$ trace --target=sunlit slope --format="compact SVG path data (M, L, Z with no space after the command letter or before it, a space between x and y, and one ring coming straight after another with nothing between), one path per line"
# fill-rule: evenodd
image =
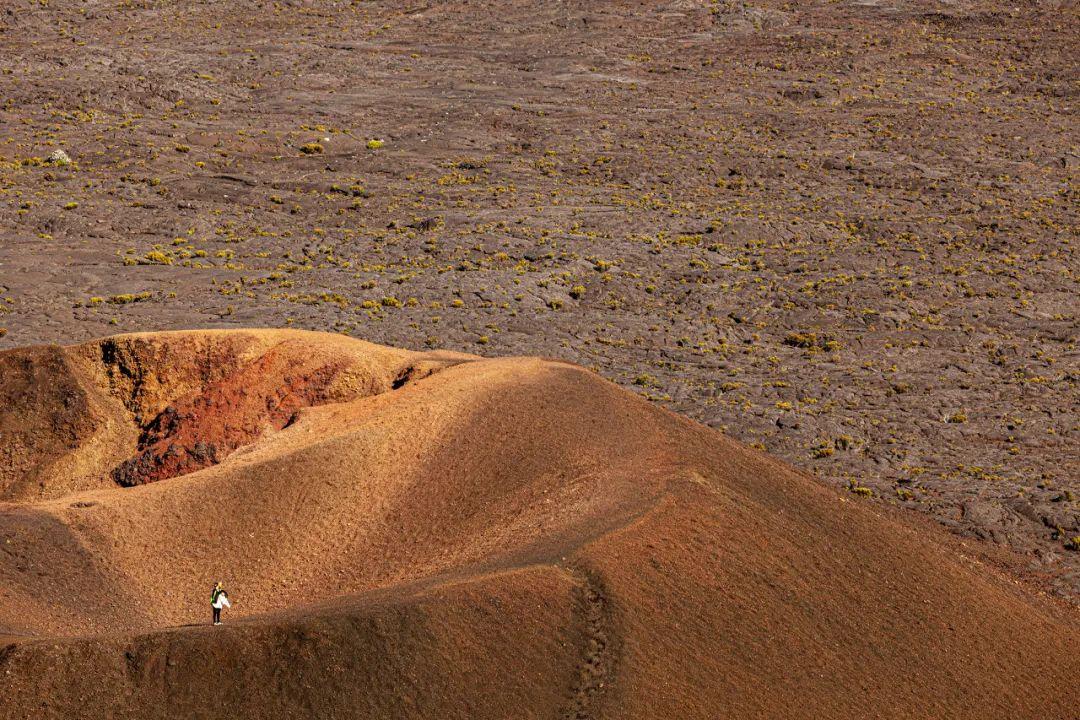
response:
M578 367L551 361L404 352L326 334L239 331L123 336L70 348L34 348L0 354L4 378L3 450L11 456L0 513L0 632L10 638L0 657L0 717L579 717L1066 717L1077 702L1077 617L963 556L949 539L838 495L775 460L649 404ZM208 627L208 592L218 578L225 581L236 603L223 628Z

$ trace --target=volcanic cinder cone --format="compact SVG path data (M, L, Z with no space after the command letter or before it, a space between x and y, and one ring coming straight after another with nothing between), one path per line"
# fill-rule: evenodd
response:
M941 531L834 492L777 461L646 402L579 367L538 358L486 359L450 353L411 353L321 333L238 331L126 335L71 347L35 347L0 354L0 718L1069 718L1077 713L1080 628L1074 609L1054 603L972 557ZM209 590L220 578L235 602L222 627L210 626Z

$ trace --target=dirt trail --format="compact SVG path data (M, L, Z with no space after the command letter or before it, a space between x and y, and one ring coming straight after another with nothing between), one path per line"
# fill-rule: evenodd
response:
M596 574L580 568L571 568L570 571L578 585L578 598L580 622L584 625L584 641L578 666L578 679L575 683L571 700L560 716L568 720L591 720L602 716L598 710L605 687L610 688L616 678L617 646L610 620L608 602L602 581Z

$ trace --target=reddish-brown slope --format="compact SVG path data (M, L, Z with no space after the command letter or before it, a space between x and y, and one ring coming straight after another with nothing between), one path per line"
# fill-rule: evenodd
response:
M0 507L0 632L21 635L0 657L0 717L607 717L1069 717L1080 698L1076 687L1078 628L1074 611L1056 606L958 553L955 543L845 499L775 461L657 408L572 365L529 359L485 360L403 353L328 335L190 334L137 337L142 359L184 357L184 346L244 348L243 361L172 384L145 380L167 377L167 368L131 367L122 377L143 377L142 384L118 382L106 360L84 362L80 386L103 406L119 402L131 416L183 406L198 420L179 434L188 443L221 430L214 413L244 429L252 416L270 418L268 428L242 436L253 442L199 471L132 488L116 488L105 465L96 491ZM210 583L225 578L237 603L225 628L204 627ZM317 367L352 368L349 383L290 383ZM303 372L266 354L289 343L304 345ZM72 357L101 358L102 342L59 352ZM275 410L300 398L283 426Z
M379 393L458 361L454 354L417 355L327 336L313 344L311 333L263 331L257 334L215 332L124 335L70 348L45 346L0 353L0 430L5 436L0 449L6 461L0 471L0 500L47 499L89 487L134 486L184 474L218 463L232 451L288 424L301 408Z

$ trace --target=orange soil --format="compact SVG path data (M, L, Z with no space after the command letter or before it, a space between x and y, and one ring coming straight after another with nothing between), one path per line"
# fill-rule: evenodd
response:
M1055 604L971 557L945 535L833 492L777 461L656 407L573 365L536 359L483 359L443 353L409 353L331 335L280 331L133 334L66 348L41 347L0 354L0 717L732 718L1076 717L1079 625L1075 609ZM209 627L209 590L223 578L235 603L224 627Z

